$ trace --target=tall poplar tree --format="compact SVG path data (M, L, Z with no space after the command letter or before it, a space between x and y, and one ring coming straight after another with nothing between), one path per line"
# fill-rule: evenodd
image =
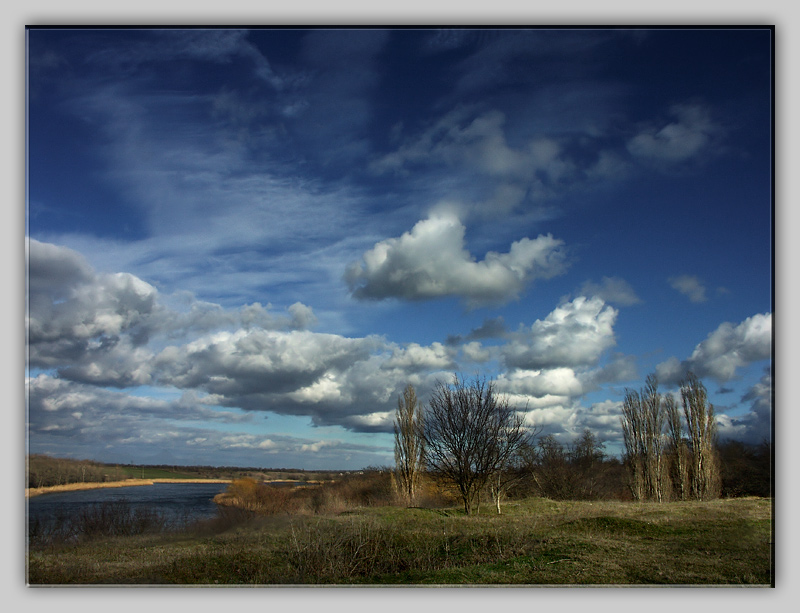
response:
M692 497L699 500L706 500L719 497L719 473L716 449L716 424L713 405L707 402L707 392L705 387L695 374L690 372L681 384L681 393L684 415L688 429L691 458L690 475Z
M395 447L395 473L397 481L397 485L401 495L410 506L415 504L420 477L423 467L424 448L422 434L423 414L421 405L418 401L414 387L409 383L398 400L394 423Z

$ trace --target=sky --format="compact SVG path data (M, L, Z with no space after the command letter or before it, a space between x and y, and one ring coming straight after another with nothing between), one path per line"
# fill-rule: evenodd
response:
M621 405L626 389L640 389L649 373L657 375L663 393L674 393L688 370L700 376L715 408L720 438L756 443L772 439L773 256L772 31L758 28L674 29L57 29L33 28L27 35L26 389L28 452L111 462L342 469L393 464L393 414L403 388L411 383L424 402L438 381L486 376L535 427L568 445L588 427L613 455L622 451Z

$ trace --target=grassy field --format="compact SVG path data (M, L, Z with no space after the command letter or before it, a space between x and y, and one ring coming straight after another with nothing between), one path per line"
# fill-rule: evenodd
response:
M259 517L237 522L225 517L184 532L92 539L73 544L30 546L28 562L29 584L228 584L251 585L308 584L451 585L455 584L558 585L769 585L773 582L772 553L771 499L752 498L662 504L619 502L558 502L538 497L506 504L500 517L488 508L469 518L456 508L427 509L386 506L354 509L340 514Z
M141 479L194 479L198 475L188 472L184 472L151 467L120 466L119 468L130 478Z

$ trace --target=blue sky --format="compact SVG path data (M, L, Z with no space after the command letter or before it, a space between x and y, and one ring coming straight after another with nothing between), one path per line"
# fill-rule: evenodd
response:
M391 417L403 387L411 382L424 400L437 380L485 374L535 424L567 443L588 427L614 452L621 448L620 407L625 388L639 389L650 372L658 374L662 391L671 392L688 368L702 377L717 412L720 436L755 442L771 438L772 262L772 33L767 29L606 29L476 30L32 29L28 35L28 451L108 461L314 468L355 468L392 463Z

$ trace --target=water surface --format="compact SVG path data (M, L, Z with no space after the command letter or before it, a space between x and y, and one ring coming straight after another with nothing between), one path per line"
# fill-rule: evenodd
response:
M156 483L151 485L96 489L43 494L27 499L29 521L37 519L47 522L59 517L70 516L89 507L107 502L124 501L132 507L143 507L163 514L171 521L189 522L212 517L216 514L217 506L213 501L213 497L227 488L227 483Z

